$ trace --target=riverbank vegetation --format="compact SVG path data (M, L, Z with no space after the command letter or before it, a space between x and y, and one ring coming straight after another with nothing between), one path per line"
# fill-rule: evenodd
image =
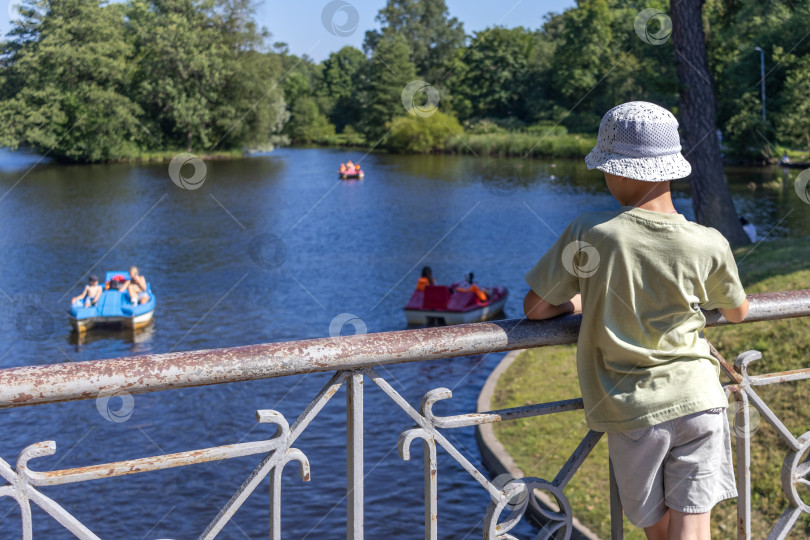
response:
M496 424L496 434L526 475L553 479L559 469L587 431L583 410ZM576 374L575 346L562 346L534 349L524 352L510 367L498 383L492 407L501 408L572 398L580 395ZM767 373L806 367L806 360L810 354L806 319L789 319L706 329L706 336L730 362L740 353L752 349L762 351L763 359L749 366L752 373ZM805 288L810 279L810 238L780 240L734 250L742 280L748 294ZM787 504L781 486L780 472L787 449L771 426L753 414L756 431L751 443L752 510L752 537L765 538ZM604 436L567 488L566 493L576 516L603 538L610 538L607 442ZM796 437L810 429L810 408L799 396L805 395L808 380L756 388L757 393ZM716 507L712 519L712 538L736 539L736 501L729 499ZM796 528L797 538L810 535L810 517L804 515ZM643 538L643 531L635 530L628 538ZM629 532L632 526L625 520L625 530Z
M398 152L448 152L481 155L582 156L590 149L602 114L616 103L637 98L656 102L677 112L679 85L671 39L655 46L642 40L634 27L640 10L618 0L580 0L575 7L547 16L537 28L504 28L497 25L470 33L448 11L444 0L389 0L376 16L380 28L366 32L362 50L347 45L321 62L291 54L284 43L270 43L272 29L259 28L251 3L246 0L130 0L108 3L97 0L25 0L10 32L0 46L0 146L25 146L64 161L90 162L134 158L145 153L185 150L203 154L268 146L283 136L299 144L360 145ZM810 150L807 96L810 92L810 41L802 39L810 12L810 0L764 2L709 0L703 9L710 66L717 90L718 116L726 157L735 160L776 160L788 149L793 160L805 160ZM759 80L759 56L752 43L766 50L767 119L762 119ZM668 2L657 0L648 6L668 12ZM657 17L646 30L653 35L661 30ZM426 81L409 93L409 82Z

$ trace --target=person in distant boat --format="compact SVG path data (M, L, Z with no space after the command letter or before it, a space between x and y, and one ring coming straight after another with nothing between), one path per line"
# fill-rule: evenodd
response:
M458 292L473 292L476 296L480 302L484 302L488 299L488 295L487 291L479 287L474 283L466 287L457 287L456 290Z
M345 173L347 169L345 162L340 164L339 172L341 173Z
M781 159L780 160L780 164L785 165L787 165L791 163L791 161L788 155L787 151L785 151Z
M102 293L102 288L99 284L97 276L91 275L88 279L88 283L81 294L75 297L71 300L71 304L78 302L82 302L85 307L89 307L97 303Z
M476 296L480 302L486 302L489 296L489 291L488 291L477 286L474 282L474 276L471 272L467 278L467 282L469 286L460 286L456 288L456 291L461 292L473 292Z
M112 290L121 291L125 290L129 282L121 275L114 275L105 285L105 289Z
M432 271L430 267L426 266L422 270L421 276L417 282L416 291L424 291L428 285L436 285L436 282L432 275Z
M130 279L126 289L133 304L143 304L149 301L149 296L147 292L147 285L145 277L139 274L138 267L132 266L129 271L130 273Z
M354 174L355 172L355 165L350 159L346 164L347 171L345 171L349 174Z

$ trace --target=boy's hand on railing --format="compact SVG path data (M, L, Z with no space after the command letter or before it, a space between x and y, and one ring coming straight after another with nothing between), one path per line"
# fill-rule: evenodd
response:
M523 305L526 317L531 320L542 320L565 314L578 314L582 312L581 301L581 295L577 294L569 301L559 305L555 305L551 304L539 296L534 291L530 290L525 297Z
M739 307L731 309L718 308L718 310L722 316L732 323L739 323L743 321L746 317L748 313L749 307L749 303L747 297Z

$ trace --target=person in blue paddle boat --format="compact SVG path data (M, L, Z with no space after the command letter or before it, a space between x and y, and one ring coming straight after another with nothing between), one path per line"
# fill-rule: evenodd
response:
M96 304L100 298L102 293L102 288L99 284L97 276L93 275L88 277L88 282L81 294L71 299L71 304L74 304L78 302L83 303L83 307L89 307Z
M139 274L139 269L135 266L131 266L129 272L131 276L126 289L133 304L146 304L149 300L149 296L147 292L147 283L145 277Z

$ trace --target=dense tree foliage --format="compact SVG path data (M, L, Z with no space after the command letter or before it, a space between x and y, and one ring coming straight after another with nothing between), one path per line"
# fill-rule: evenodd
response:
M103 5L99 0L32 0L26 5L31 16L14 30L3 46L0 85L0 144L14 148L25 145L70 161L96 161L131 157L146 149L168 149L185 148L196 151L260 145L280 130L287 117L282 91L276 83L282 72L278 57L265 54L261 49L264 35L256 30L248 0L132 0L126 4Z
M738 155L769 155L775 143L810 149L807 118L810 83L810 40L807 40L807 22L810 18L810 0L784 0L770 2L713 0L708 2L704 10L710 32L707 38L710 59L717 85L719 124L726 135L726 140ZM765 51L766 95L767 117L764 122L761 117L760 68L760 53L753 48L759 46Z
M642 7L669 13L669 1L650 0L641 7L617 0L578 0L576 7L547 16L539 27L509 29L495 26L466 35L460 22L449 14L445 0L388 0L377 16L380 28L366 33L362 51L347 45L321 62L291 54L283 42L265 46L269 34L255 26L249 0L127 0L116 4L95 0L26 0L23 16L0 47L0 146L28 146L66 160L97 161L131 156L143 151L186 148L197 151L261 146L281 133L298 142L359 142L396 149L404 137L385 137L395 125L400 134L412 128L401 93L410 81L423 80L440 96L438 110L446 121L461 121L465 134L480 135L500 130L548 136L553 125L593 137L603 112L619 102L635 99L651 100L679 113L679 85L672 39L653 45L639 38L634 25ZM705 0L703 14L709 66L717 97L717 119L727 157L772 158L784 147L809 150L810 40L804 39L810 14L810 0ZM765 50L768 115L762 120L757 45ZM409 144L408 150L433 151L441 147ZM416 105L428 98L423 91L412 97ZM439 131L440 123L425 121Z
M465 36L462 24L455 17L450 17L445 0L389 0L376 16L382 27L380 31L373 30L366 33L364 47L368 53L376 51L382 41L397 36L403 38L410 52L409 59L415 66L418 73L426 80L434 84L443 76L446 62L464 42Z
M337 129L343 131L346 126L357 122L362 110L361 97L362 90L365 85L365 72L367 68L367 61L365 56L359 49L347 46L330 55L323 63L323 80L322 91L333 100L330 112L330 119Z
M533 84L529 68L538 39L537 34L522 27L511 29L496 27L475 33L468 48L458 49L451 73L450 84L455 90L453 101L454 107L461 118L526 118L530 92Z
M46 0L28 5L30 16L25 25L15 28L16 41L4 43L0 101L0 145L15 147L21 142L67 159L96 161L129 154L136 151L142 131L137 122L143 111L126 93L130 85L131 70L126 59L133 57L133 44L124 38L123 13L121 4L102 7L99 0Z
M416 68L409 58L408 46L403 38L396 36L382 38L371 60L369 71L369 78L364 98L365 106L358 124L369 139L375 139L384 135L387 129L385 124L395 117L405 114L405 110L402 104L402 93L405 86L416 78Z

